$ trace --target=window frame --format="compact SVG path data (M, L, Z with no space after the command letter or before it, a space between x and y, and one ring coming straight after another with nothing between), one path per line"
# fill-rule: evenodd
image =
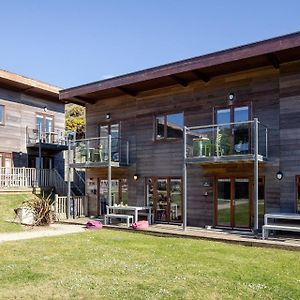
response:
M3 119L2 123L0 119L0 126L4 126L5 125L6 115L6 108L4 104L0 104L1 107L3 107Z
M11 161L11 166L9 167L13 168L14 167L13 154L14 153L6 152L0 152L0 153L2 156L2 165L0 165L0 169L1 167L5 168L6 158L8 158L9 157Z
M184 126L184 111L180 111L178 112L164 113L160 114L156 114L154 117L154 141L158 142L162 141L166 141L179 140L183 139L183 135L182 133L182 137L168 137L167 123L168 117L169 116L171 115L182 114L182 119L183 123L182 126L182 130ZM164 136L160 138L158 138L157 121L158 118L164 118L164 125L163 133L164 131Z

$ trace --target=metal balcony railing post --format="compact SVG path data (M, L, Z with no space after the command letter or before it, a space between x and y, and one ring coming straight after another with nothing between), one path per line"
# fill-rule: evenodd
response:
M258 137L258 119L254 117L254 180L253 199L253 203L254 219L253 230L254 228L254 233L257 234L258 228L258 178L259 172L258 167L259 169L258 158L258 142L259 144Z
M186 126L184 126L183 131L183 138L184 136L183 143L183 230L186 231L187 225L187 166L186 162L187 154L187 143L186 130L187 130Z
M111 183L112 178L112 174L111 159L111 140L111 134L109 134L108 137L108 202L110 207L112 204L112 196L111 192L112 188L112 181Z

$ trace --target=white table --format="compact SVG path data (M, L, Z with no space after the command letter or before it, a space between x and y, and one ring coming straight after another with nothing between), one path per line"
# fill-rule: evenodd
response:
M138 212L143 210L147 210L150 217L151 219L151 207L145 206L107 206L108 212L107 211L108 215L110 210L115 211L134 211L134 222L137 222L138 220Z

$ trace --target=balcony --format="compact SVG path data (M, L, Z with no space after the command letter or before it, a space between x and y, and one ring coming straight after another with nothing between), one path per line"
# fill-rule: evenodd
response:
M52 132L40 131L39 129L35 129L27 127L26 128L26 140L27 148L37 149L41 143L42 148L44 149L58 151L67 150L68 148L68 143L67 138L64 131L62 130L56 130Z
M186 162L189 163L203 164L216 163L241 162L248 162L253 161L257 158L258 161L265 161L268 157L268 128L256 119L252 121L231 123L223 124L219 124L204 126L186 127L185 133L186 153Z
M96 138L92 138L79 140L75 141L72 147L73 153L73 158L70 167L77 168L96 168L107 167L110 165L114 167L126 166L129 165L129 142L126 140L118 138L103 137L103 138L98 137Z

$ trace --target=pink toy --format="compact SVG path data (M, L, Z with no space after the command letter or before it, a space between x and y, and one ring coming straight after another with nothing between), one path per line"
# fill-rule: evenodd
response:
M101 229L103 226L101 222L96 220L91 220L86 223L86 228L89 229Z
M132 224L132 228L135 230L140 230L145 229L149 227L149 225L148 221L144 220L141 220L141 221L136 222Z

